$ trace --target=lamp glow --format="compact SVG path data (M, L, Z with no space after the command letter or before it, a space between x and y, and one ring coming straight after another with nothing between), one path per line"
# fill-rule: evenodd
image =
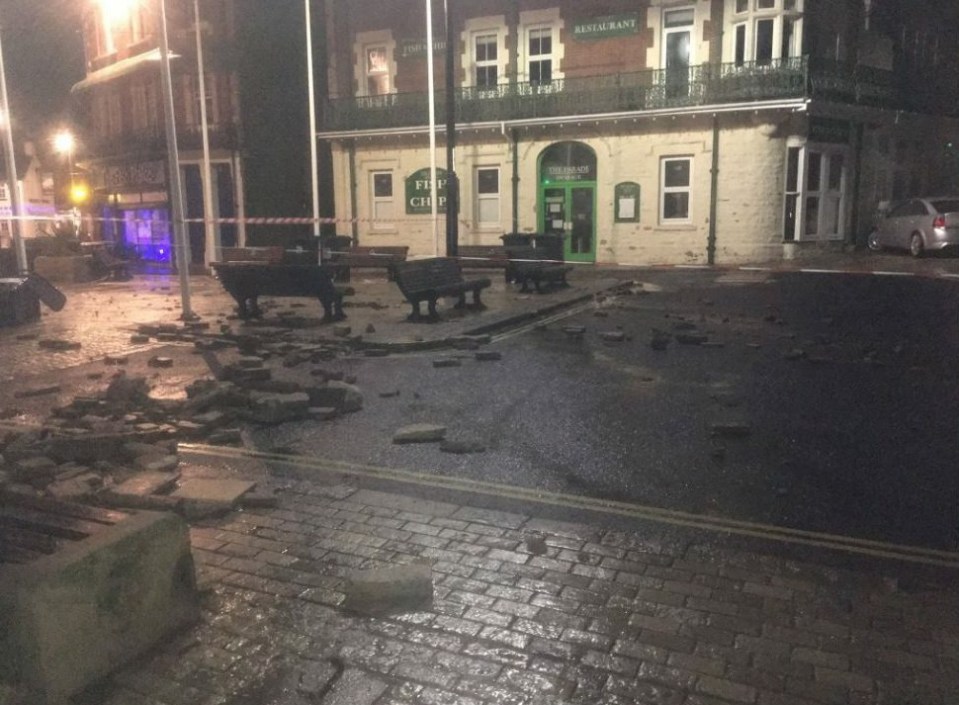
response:
M83 183L76 183L71 186L70 197L72 202L77 205L81 204L87 201L89 197L89 189L87 185Z
M53 138L53 146L57 153L69 155L73 153L75 148L76 142L73 134L68 131L64 130L55 134Z
M138 3L138 0L98 0L100 5L105 23L109 26L127 20L133 7Z

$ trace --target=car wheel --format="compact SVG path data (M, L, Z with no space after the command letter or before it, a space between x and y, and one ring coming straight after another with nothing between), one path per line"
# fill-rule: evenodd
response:
M924 252L924 245L922 237L920 233L916 232L911 235L909 248L912 256L918 258L923 256Z
M869 233L867 240L867 246L871 251L876 252L882 250L882 246L879 239L879 234L877 230L874 230Z

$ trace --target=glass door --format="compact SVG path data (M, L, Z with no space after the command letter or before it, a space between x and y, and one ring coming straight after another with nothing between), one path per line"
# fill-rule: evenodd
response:
M680 98L689 96L690 70L693 61L692 50L692 35L695 11L690 9L664 11L663 42L663 66L665 70L666 98Z
M595 185L576 184L552 185L543 188L541 197L542 213L540 233L562 237L564 258L570 261L595 262Z

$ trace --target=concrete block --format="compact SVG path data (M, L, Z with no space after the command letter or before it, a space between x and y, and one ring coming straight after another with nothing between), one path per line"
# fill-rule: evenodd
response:
M0 681L11 683L28 694L26 702L39 705L58 703L150 649L159 639L195 620L199 614L187 525L177 515L143 512L61 548L58 552L23 565L4 565L0 570Z
M348 581L345 589L346 599L344 605L346 609L365 614L378 614L406 610L419 609L431 602L433 595L432 571L430 565L423 563L377 569L352 571L348 576Z
M236 506L241 497L255 487L256 483L251 481L227 479L196 479L186 480L170 497L183 500L183 508L188 517L198 517L213 513L228 511Z
M112 493L119 495L146 496L166 491L172 488L179 478L179 474L173 474L166 472L145 471L136 474L114 488Z

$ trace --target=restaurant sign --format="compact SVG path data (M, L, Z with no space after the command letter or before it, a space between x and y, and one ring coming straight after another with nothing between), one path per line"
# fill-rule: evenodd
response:
M432 213L432 191L429 167L418 170L406 179L405 187L406 203L406 214L419 215L428 215ZM446 213L447 183L447 173L445 169L436 168L437 180L437 213Z
M637 34L640 29L638 13L599 17L575 23L572 29L572 37L577 40L593 40Z
M401 59L414 58L422 58L426 56L428 43L424 40L420 39L404 39L399 41L398 53ZM433 53L445 52L446 44L445 40L434 40L433 45Z

